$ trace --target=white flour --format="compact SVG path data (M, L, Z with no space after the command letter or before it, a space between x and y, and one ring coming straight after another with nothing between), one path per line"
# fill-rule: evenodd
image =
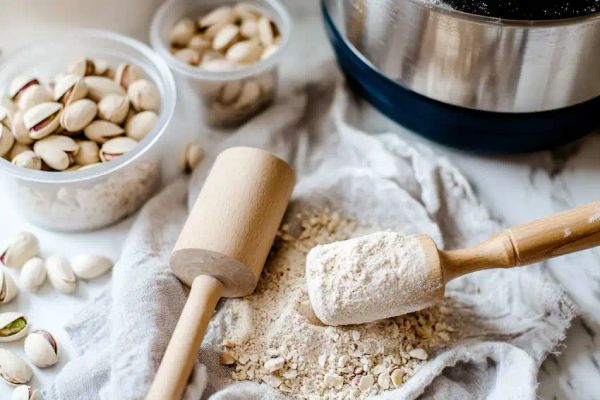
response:
M365 323L413 312L430 306L443 297L444 284L440 273L426 265L422 247L416 236L408 236L386 231L348 240L317 246L309 252L306 265L306 277L309 298L315 314L320 320L329 325L344 325Z

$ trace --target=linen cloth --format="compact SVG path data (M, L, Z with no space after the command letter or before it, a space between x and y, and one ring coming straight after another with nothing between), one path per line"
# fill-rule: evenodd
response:
M484 239L500 228L480 203L459 171L424 145L411 145L393 133L374 135L361 131L347 121L356 111L354 99L333 65L329 64L314 71L309 81L296 81L287 86L269 108L232 133L211 135L207 143L207 157L189 180L182 179L169 185L143 208L129 234L120 259L114 267L111 287L83 309L66 328L79 355L68 363L44 394L48 400L95 399L143 399L186 299L187 290L168 270L168 257L187 214L214 159L220 150L237 145L257 146L272 151L292 164L299 178L291 206L295 208L328 206L384 229L393 229L406 233L424 233L432 236L440 248L462 247ZM406 384L378 397L384 399L535 399L538 368L545 357L563 338L576 310L563 291L535 267L519 269L484 271L457 279L448 285L446 294L455 300L454 312L464 320L463 340L424 364ZM186 399L210 398L216 400L245 399L284 399L283 395L269 387L250 382L228 384L228 370L219 365L217 356L224 320L218 311L207 333L199 359L207 368L197 364Z

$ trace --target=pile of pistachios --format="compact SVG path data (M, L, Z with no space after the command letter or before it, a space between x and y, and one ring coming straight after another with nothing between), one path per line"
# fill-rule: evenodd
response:
M267 58L276 52L279 47L281 40L280 31L275 23L258 9L247 3L238 3L233 6L221 6L200 17L195 20L189 17L181 20L173 27L170 36L171 51L174 57L188 64L215 71L229 70L245 66Z
M66 73L60 73L46 85L36 78L29 76L16 76L9 85L8 96L0 99L0 155L20 167L41 170L56 171L75 170L89 167L110 161L133 149L156 125L160 106L160 93L155 84L143 78L141 69L136 65L121 63L114 71L105 61L82 58L70 63Z
M112 261L105 257L92 254L82 254L75 257L70 261L64 257L57 255L48 256L45 261L39 257L39 242L34 234L27 232L20 232L0 252L0 262L9 268L20 269L20 286L31 292L37 291L44 283L47 277L53 287L63 293L72 293L76 288L78 279L93 279L103 274L112 268ZM56 338L46 330L35 330L29 333L29 320L24 314L17 312L0 313L0 342L12 342L24 338L24 352L30 362L41 369L52 366L58 362L59 348ZM18 355L8 350L0 348L0 378L12 385L24 385L30 381L33 375L31 367ZM0 304L5 304L11 301L17 296L18 290L16 282L8 271L1 269L0 274ZM13 396L29 394L29 397L15 397L19 399L36 399L37 391L27 386L18 386Z

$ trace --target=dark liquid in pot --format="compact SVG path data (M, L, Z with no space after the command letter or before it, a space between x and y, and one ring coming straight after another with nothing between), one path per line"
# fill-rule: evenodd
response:
M600 11L600 0L488 0L434 0L434 3L447 5L452 8L461 11L469 13L493 17L512 19L531 19L535 20L568 18L591 14Z

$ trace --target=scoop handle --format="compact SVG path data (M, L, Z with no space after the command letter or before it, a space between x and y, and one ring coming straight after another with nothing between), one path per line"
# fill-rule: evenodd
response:
M525 224L504 230L487 241L476 246L466 249L446 251L440 251L440 257L444 271L444 278L445 282L467 273L490 268L522 266L530 264L554 257L586 249L600 245L600 202L594 202Z

